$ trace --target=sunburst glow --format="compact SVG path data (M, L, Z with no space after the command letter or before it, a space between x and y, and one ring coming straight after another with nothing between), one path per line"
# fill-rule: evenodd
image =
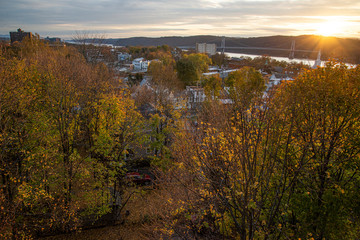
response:
M345 31L346 23L347 22L341 19L333 19L322 23L318 24L315 29L316 32L315 33L319 35L326 36L336 36L343 35Z

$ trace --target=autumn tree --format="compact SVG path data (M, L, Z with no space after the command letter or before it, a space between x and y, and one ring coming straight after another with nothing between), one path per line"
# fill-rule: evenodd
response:
M220 53L216 53L216 54L211 56L211 59L213 64L219 66L217 67L222 67L226 65L227 65L229 59L230 58L225 55L226 54Z
M243 69L242 74L229 76L228 86L231 86L231 93L237 107L222 105L217 101L208 102L203 108L203 114L199 117L200 125L189 131L180 133L175 146L175 153L179 168L174 174L175 179L179 181L180 186L184 186L186 194L179 198L176 194L170 202L174 201L180 209L174 210L176 220L189 227L181 230L181 225L175 224L175 231L185 237L195 236L199 237L220 236L235 236L241 239L252 239L258 236L258 232L263 231L265 224L260 220L264 219L262 212L263 204L269 199L269 195L263 196L269 189L269 180L275 173L276 163L268 160L268 155L259 154L266 146L262 142L274 135L269 126L271 112L260 109L264 102L261 92L263 80L251 69ZM252 82L254 87L248 87ZM247 99L251 95L251 102ZM277 202L270 203L276 206Z
M220 77L219 75L209 75L211 76L204 77L202 81L202 84L204 88L205 93L208 97L215 98L220 96L223 85L223 81Z
M2 237L18 238L22 235L30 236L34 233L48 232L56 230L68 231L81 225L84 217L89 215L100 216L111 211L113 196L109 190L116 188L117 177L122 171L124 165L122 156L129 145L139 140L141 119L130 99L118 91L119 84L114 81L114 77L104 64L88 65L83 57L75 50L71 48L51 49L37 39L20 44L15 58L11 55L4 54L1 58L0 93L1 97L0 104L0 134L1 160L0 179L2 183L0 193L2 219L9 219L8 224L1 230ZM20 215L27 216L20 219Z
M85 31L76 31L72 38L72 40L75 44L72 46L77 48L78 50L84 57L89 63L97 64L100 61L105 61L109 63L113 63L116 59L116 56L113 55L111 51L111 47L105 45L105 38L106 38L105 34L101 34L93 33Z
M164 60L165 61L152 61L148 69L148 73L151 77L151 85L157 88L162 87L163 89L168 89L168 91L178 91L181 87L181 83L178 78L174 68L174 64L175 63Z
M177 194L173 194L168 203L173 207L169 221L164 227L164 233L169 234L166 229L186 238L222 238L257 239L332 238L336 239L343 235L352 240L358 233L357 200L358 192L354 187L358 185L359 129L359 105L357 100L359 92L359 69L348 69L343 65L330 64L326 67L307 72L293 82L285 83L265 99L257 88L241 85L233 89L237 93L234 104L240 107L227 106L214 102L205 109L201 125L180 134L174 149L178 167L173 170L172 180L179 184L170 191Z
M182 59L178 60L176 64L176 71L177 69L179 79L183 82L184 86L186 86L200 84L200 81L202 73L206 72L208 69L209 64L211 64L211 60L207 55L203 54L193 54L195 53L188 55L184 55Z
M251 67L244 67L239 70L230 73L228 77L225 80L225 86L227 86L229 90L229 94L230 98L234 101L236 106L239 106L244 109L248 107L252 100L258 98L262 96L266 88L264 79L258 71Z
M150 149L154 150L153 164L163 167L167 165L171 155L170 150L170 146L172 141L173 135L177 130L176 122L180 117L181 111L176 108L176 104L175 98L179 96L181 87L181 83L174 69L174 63L166 61L162 62L158 61L153 61L149 67L149 74L151 77L150 83L152 95L152 100L151 102L156 111L150 116L150 137L152 140L150 143Z
M358 235L358 211L356 205L358 192L354 187L358 185L359 141L359 120L360 106L358 101L359 97L359 68L349 69L343 64L328 63L326 67L306 72L300 76L293 83L284 85L279 92L279 104L284 115L289 115L293 120L292 126L293 130L293 145L303 150L303 161L298 161L304 168L294 187L294 197L290 199L291 217L288 224L294 232L295 236L303 238L311 235L316 239L322 239L353 238Z
M33 89L29 87L23 87L29 84L35 84L36 80L36 70L27 68L25 62L20 60L14 59L8 60L1 56L0 101L0 145L1 149L0 154L0 160L1 166L0 170L1 182L0 197L1 199L0 214L4 224L0 228L0 237L5 239L13 236L26 235L27 231L16 228L15 222L16 218L21 212L22 203L17 199L17 191L29 173L27 167L27 152L31 147L25 145L29 137L29 125L28 116L31 112L29 108L36 98L33 94Z

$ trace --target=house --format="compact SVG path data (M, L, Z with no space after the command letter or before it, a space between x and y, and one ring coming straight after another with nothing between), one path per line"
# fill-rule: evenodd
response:
M142 61L141 64L141 70L143 71L147 71L151 61Z
M125 61L130 59L131 57L131 55L130 54L125 52L126 53L121 52L119 53L118 54L118 61Z
M136 70L141 70L141 64L143 60L144 62L144 58L137 58L132 61L132 63L135 71Z
M205 93L203 88L195 86L186 86L186 90L185 91L187 108L189 109L193 109L199 107L200 104L205 101L206 97Z
M284 80L288 81L290 80L294 80L294 79L290 77L286 74L275 73L273 74L272 74L269 80L272 81L279 81L277 82Z
M150 61L148 61L143 58L137 58L133 60L132 63L134 67L134 68L135 71L139 71L146 72L148 69L149 64L150 66Z
M273 73L269 79L268 83L266 83L267 88L266 92L267 91L274 86L278 85L279 84L283 81L290 81L294 80L294 79L290 77L286 74L274 73L274 75Z

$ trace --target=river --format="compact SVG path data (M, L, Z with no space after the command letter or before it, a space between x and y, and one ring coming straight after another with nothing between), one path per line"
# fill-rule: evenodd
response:
M278 61L284 61L290 63L290 62L301 63L311 66L314 66L315 62L315 60L311 59L296 59L298 58L291 59L284 57L279 57L269 56L269 57ZM252 58L260 57L263 55L252 55L248 54L236 53L225 52L225 56L226 55L233 58L249 57ZM353 68L357 66L357 64L355 64L345 63L346 66L350 68ZM323 67L327 61L321 61L320 67L321 66Z
M276 60L279 61L284 61L290 63L290 62L301 63L311 66L313 66L315 62L315 60L309 59L296 59L298 58L291 59L284 57L278 57L270 56L271 58ZM248 54L236 53L225 52L225 56L226 55L232 58L250 57L251 58L261 57L263 55L252 55ZM321 61L321 66L324 66L325 61Z

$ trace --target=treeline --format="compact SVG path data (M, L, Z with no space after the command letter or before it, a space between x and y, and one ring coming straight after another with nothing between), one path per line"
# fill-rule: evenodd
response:
M226 37L226 47L263 47L287 49L290 50L293 40L295 40L297 50L315 51L313 53L299 52L295 52L295 58L303 58L316 59L317 55L317 51L321 50L322 56L322 60L336 59L356 64L360 62L360 40L356 39L349 39L333 37L325 37L313 35L303 35L299 36L280 36L258 37L244 38ZM110 39L102 40L108 43L120 46L155 46L168 45L173 47L182 46L191 46L195 47L196 43L213 43L220 47L223 38L219 36L191 36L189 37L172 37L150 38L140 37L142 38L114 39ZM265 55L284 57L288 57L290 53L285 51L265 50L228 49L227 52L235 52L248 54Z

